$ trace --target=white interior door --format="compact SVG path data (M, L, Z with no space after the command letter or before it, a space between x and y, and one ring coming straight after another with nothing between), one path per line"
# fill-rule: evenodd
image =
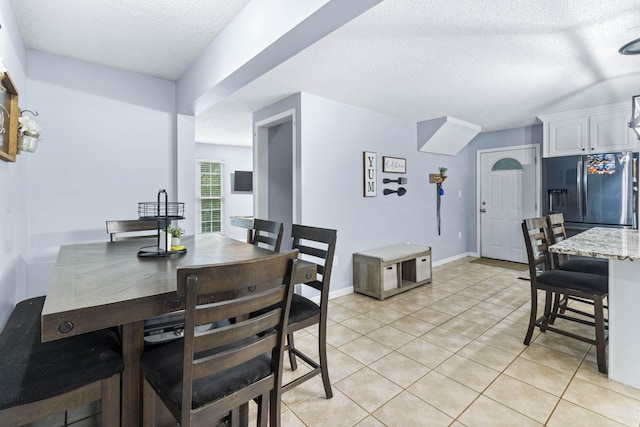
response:
M479 152L479 187L480 255L484 257L526 263L527 259L522 233L521 224L523 219L537 216L539 195L538 175L539 177L538 146L524 146L506 149Z

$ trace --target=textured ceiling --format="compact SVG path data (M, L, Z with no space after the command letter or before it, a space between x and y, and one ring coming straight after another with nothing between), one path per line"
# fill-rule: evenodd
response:
M11 0L27 47L32 49L65 57L174 80L180 77L197 57L246 4L248 0L56 0Z
M534 2L517 0L386 0L229 96L196 119L196 137L198 141L251 145L251 113L293 93L304 92L416 121L447 115L481 125L484 131L510 128L535 123L537 115L628 100L640 91L640 56L625 56L618 54L619 47L631 39L640 38L640 3L636 0L538 0ZM13 0L28 48L171 79L180 75L203 49L246 2L234 0L202 0L182 2L177 10L175 0L57 0Z

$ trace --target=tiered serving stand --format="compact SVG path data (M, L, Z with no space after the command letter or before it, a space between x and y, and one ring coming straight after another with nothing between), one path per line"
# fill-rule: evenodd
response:
M138 251L137 256L143 258L163 258L180 256L186 253L188 249L184 248L173 250L168 242L165 248L161 248L161 231L170 225L172 221L184 219L184 203L180 202L169 202L167 191L161 188L158 193L156 202L138 202L138 211L139 219L144 220L152 220L158 222L157 241L156 246L147 246L143 247Z

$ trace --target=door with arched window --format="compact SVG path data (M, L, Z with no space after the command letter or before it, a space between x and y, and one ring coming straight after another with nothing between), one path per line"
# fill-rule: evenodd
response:
M526 263L527 259L522 233L521 224L524 218L536 217L538 210L537 203L539 199L539 183L538 146L524 146L505 149L479 151L479 205L480 255L484 257Z

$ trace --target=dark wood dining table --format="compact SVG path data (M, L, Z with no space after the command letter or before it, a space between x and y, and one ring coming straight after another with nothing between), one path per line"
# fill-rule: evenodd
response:
M117 242L104 242L64 245L60 248L42 314L42 341L50 341L110 327L120 327L125 368L122 377L122 426L137 426L141 424L142 378L138 362L144 349L144 320L183 309L181 302L176 296L178 267L206 265L263 258L274 253L268 250L217 234L202 234L183 237L182 243L187 249L186 253L175 257L143 258L136 256L140 248L155 245L156 239L134 239ZM316 274L315 263L300 261L294 283L300 283L314 279Z

